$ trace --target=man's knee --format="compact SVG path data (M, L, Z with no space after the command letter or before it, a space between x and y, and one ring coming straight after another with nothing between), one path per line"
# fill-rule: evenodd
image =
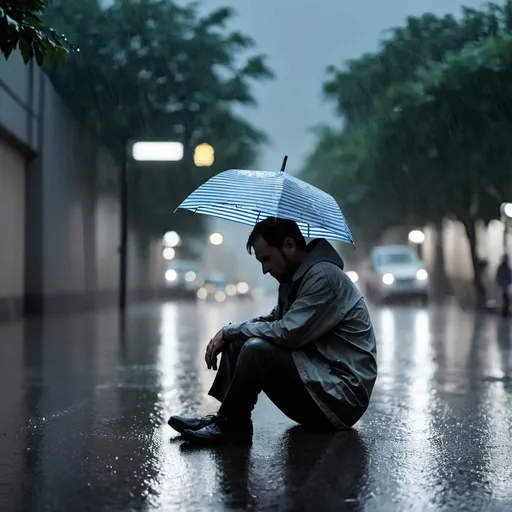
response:
M275 348L270 342L261 338L254 337L247 340L244 344L242 348L240 356L243 357L254 357L265 356L268 354L273 352Z

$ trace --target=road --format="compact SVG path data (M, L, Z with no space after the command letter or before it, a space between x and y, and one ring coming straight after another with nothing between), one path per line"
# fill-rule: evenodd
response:
M124 333L120 333L114 310L0 326L1 393L0 404L0 511L22 511L221 511L225 510L364 511L512 511L512 379L511 325L494 317L478 318L453 307L422 309L411 307L371 308L378 337L380 373L369 412L351 431L334 435L305 434L262 397L254 415L255 435L252 448L231 447L202 449L186 446L165 422L171 413L214 413L217 404L205 394L215 374L205 368L203 354L208 338L227 321L248 318L271 308L271 302L234 302L223 304L170 304L135 307L130 313Z

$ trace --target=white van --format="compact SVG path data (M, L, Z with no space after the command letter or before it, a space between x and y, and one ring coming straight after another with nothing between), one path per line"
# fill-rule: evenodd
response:
M371 299L381 303L386 299L399 296L404 297L416 297L421 299L424 304L428 302L430 291L429 277L423 261L419 257L415 249L407 245L388 245L374 247L370 253L369 267L366 278L366 290Z

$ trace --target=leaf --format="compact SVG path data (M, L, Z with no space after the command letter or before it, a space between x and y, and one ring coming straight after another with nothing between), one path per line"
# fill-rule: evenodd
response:
M43 66L45 57L44 53L40 45L37 45L35 49L35 53L36 63L41 67Z
M44 52L52 52L51 46L65 48L63 40L56 33L51 33L49 28L43 24L40 17L45 11L47 3L40 0L20 0L15 2L7 1L8 9L0 8L0 50L7 59L15 48L19 47L23 59L26 65L35 56L38 63L44 63ZM57 52L61 57L66 56L67 52ZM43 40L46 38L52 45L48 44Z
M25 64L26 64L30 61L33 56L33 50L31 42L25 38L21 38L19 41L19 47Z

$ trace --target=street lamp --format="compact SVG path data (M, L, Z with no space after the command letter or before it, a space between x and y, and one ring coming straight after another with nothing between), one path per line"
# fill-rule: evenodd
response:
M169 261L173 259L175 259L174 258L176 254L175 249L171 247L165 247L162 252L162 255L164 259Z
M422 258L423 256L423 244L425 240L425 234L420 230L413 230L409 232L408 237L409 241L417 246L417 249L419 257Z
M163 238L164 242L167 247L173 248L179 245L181 240L180 237L176 231L170 231L165 233Z
M195 149L194 154L194 164L199 167L209 167L213 165L215 157L214 156L214 149L211 145L206 143L203 143L198 145Z
M217 246L222 244L223 242L223 238L222 234L218 233L212 233L209 238L210 243Z
M501 218L503 225L503 250L504 254L507 253L507 240L508 230L512 225L512 203L503 203L500 208Z
M178 142L156 142L142 141L133 143L130 148L129 140L124 137L122 149L122 159L120 171L120 245L119 249L120 257L119 282L119 305L120 313L124 315L126 307L127 267L128 218L128 163L130 158L136 161L157 161L161 162L180 161L183 157L183 145Z
M415 244L422 244L425 240L425 236L423 232L419 230L413 230L409 232L408 237L409 241Z
M133 159L137 161L178 161L182 160L184 151L183 144L176 142L134 142L132 150Z

